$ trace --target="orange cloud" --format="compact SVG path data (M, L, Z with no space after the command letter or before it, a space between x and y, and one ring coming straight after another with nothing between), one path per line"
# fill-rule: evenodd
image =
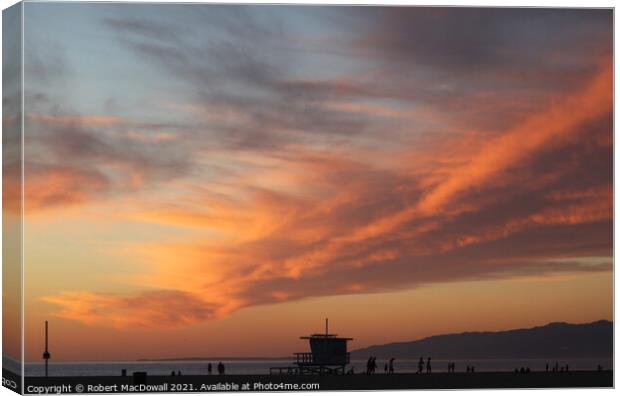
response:
M598 118L611 112L612 100L612 68L606 63L584 90L565 99L553 104L542 112L532 115L523 122L488 142L477 142L483 147L478 150L471 150L464 164L458 164L441 168L435 171L438 175L430 175L434 185L418 202L397 213L384 217L353 232L342 240L347 243L361 241L389 231L416 217L433 215L445 208L457 194L476 187L480 188L494 177L502 177L502 173L510 166L538 153L550 144L557 144L576 137L584 123ZM423 179L422 184L429 185Z
M24 194L25 209L29 212L31 211L46 210L100 199L102 194L108 188L108 180L102 173L85 170L81 170L73 167L55 166L25 163ZM21 191L12 194L17 201L20 197ZM18 183L13 183L18 187Z
M150 328L154 327L166 328L189 324L213 318L213 310L208 303L196 296L180 291L161 290L143 292L133 295L107 294L78 291L74 292L65 292L56 296L44 297L43 301L58 305L62 308L54 315L61 317L80 321L87 324L101 324L117 328Z
M432 190L418 203L417 208L423 214L432 213L442 208L455 194L485 182L490 178L497 175L510 166L543 149L547 144L558 144L580 133L580 128L585 122L596 119L612 111L612 70L610 65L606 63L593 80L583 91L552 105L543 112L528 117L525 121L484 145L471 159L466 165L452 170L439 185Z
M561 251L573 258L611 255L608 224L612 218L611 182L607 177L574 178L572 171L599 177L596 166L610 167L605 156L598 165L594 160L611 151L604 137L611 131L599 120L612 112L611 68L605 67L580 91L551 103L548 107L530 115L511 128L487 134L463 130L469 145L462 145L461 137L454 138L456 157L430 144L422 148L378 148L374 157L362 148L287 146L285 153L242 153L234 159L245 162L239 171L199 189L183 188L171 205L169 198L138 205L119 216L129 220L192 228L194 235L183 240L135 246L131 254L147 262L150 270L131 280L137 285L166 292L143 292L127 295L75 292L46 297L46 301L60 306L59 316L90 323L107 323L116 327L139 326L178 326L225 315L244 307L321 295L376 292L432 282L522 276L540 276L609 270L607 265L589 265L580 260L559 264L551 261ZM48 199L71 187L76 178L58 173L39 191ZM570 153L571 163L545 162L548 153L563 149ZM585 148L592 138L602 143L590 151ZM518 251L537 252L527 257ZM416 158L411 151L422 153Z

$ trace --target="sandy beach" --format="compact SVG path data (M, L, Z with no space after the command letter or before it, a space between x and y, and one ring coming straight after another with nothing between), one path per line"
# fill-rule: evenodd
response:
M107 386L117 384L120 391L120 386L143 385L156 387L146 389L153 391L226 391L240 390L244 384L249 384L250 390L264 390L269 391L290 390L294 384L318 384L318 390L370 390L393 389L462 389L493 388L556 388L587 387L596 388L613 386L613 371L578 371L566 373L556 373L534 372L526 374L499 372L418 374L366 375L362 374L350 375L317 376L257 375L193 376L147 376L145 381L135 380L132 376L122 377L26 377L26 394L40 386L65 385L69 384L87 386L92 385ZM106 393L115 391L101 388L99 392ZM166 384L166 389L157 387ZM171 389L176 386L185 389Z

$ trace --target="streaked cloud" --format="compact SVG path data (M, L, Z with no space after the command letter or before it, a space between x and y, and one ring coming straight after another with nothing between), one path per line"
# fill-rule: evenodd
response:
M115 125L124 122L120 117L100 116L54 116L48 115L30 114L29 118L35 121L51 125L65 125L65 126L74 124L83 125L100 125L104 126L109 125Z
M139 274L128 276L127 294L95 290L63 291L44 300L59 307L55 315L92 324L170 328L221 317L243 308L320 296L385 292L444 282L514 278L551 279L612 270L612 100L611 13L606 10L366 8L224 7L210 6L190 15L182 8L169 8L177 18L169 20L137 13L100 17L97 28L128 64L142 66L150 84L133 86L125 80L116 83L130 92L165 86L151 103L118 96L112 105L91 113L54 102L54 92L46 92L27 119L33 131L27 146L41 161L27 173L27 198L33 219L47 208L75 213L77 207L116 209L106 215L121 224L137 224L167 229L169 237L124 246L126 258L141 263Z
M191 324L198 320L205 320L212 317L212 311L206 303L199 298L183 292L162 290L163 291L149 291L134 295L102 294L86 292L66 292L58 296L46 298L43 300L64 307L56 315L80 321L89 324L105 325L119 328L168 327Z

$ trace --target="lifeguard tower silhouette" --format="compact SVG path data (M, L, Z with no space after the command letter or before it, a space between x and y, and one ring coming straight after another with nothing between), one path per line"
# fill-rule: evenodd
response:
M347 349L347 342L353 338L339 337L335 334L329 334L328 325L328 319L325 320L325 334L320 333L299 337L309 341L310 352L304 352L294 353L295 357L294 366L290 367L272 367L269 372L273 374L344 374L346 365L350 363L350 355Z

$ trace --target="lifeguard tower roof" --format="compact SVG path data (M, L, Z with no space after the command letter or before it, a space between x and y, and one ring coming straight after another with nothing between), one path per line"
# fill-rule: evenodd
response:
M328 339L349 340L353 340L353 338L343 337L337 337L337 334L330 334L328 331L329 322L327 318L325 320L325 333L316 333L309 336L301 336L300 339Z
M301 336L300 339L328 339L349 340L353 340L353 338L343 337L337 337L337 334L327 334L317 333L309 336Z

